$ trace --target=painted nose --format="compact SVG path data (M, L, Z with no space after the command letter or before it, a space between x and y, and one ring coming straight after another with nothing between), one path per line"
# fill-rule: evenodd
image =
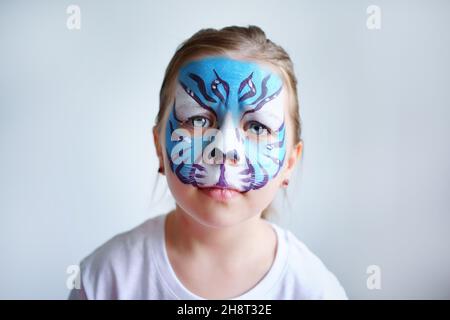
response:
M245 158L243 141L241 140L241 136L236 122L233 118L231 112L227 112L224 117L219 130L214 137L214 144L209 152L208 158L211 159L214 164L226 164L234 166L240 165Z
M235 165L240 162L240 157L238 152L234 149L227 151L226 153L222 152L220 148L214 147L211 151L210 155L213 160L214 158L214 163L217 164L221 164L221 162L226 163L231 165Z

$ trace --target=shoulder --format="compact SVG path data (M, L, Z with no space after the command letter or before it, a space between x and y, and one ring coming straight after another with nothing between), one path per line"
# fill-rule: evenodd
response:
M140 277L142 272L148 271L151 252L152 248L158 241L158 234L164 215L161 215L150 219L130 230L119 234L113 237L97 248L80 262L81 281L83 289L88 299L114 299L119 298L119 291L120 287L135 280Z
M285 244L288 257L286 265L285 282L289 284L291 290L296 299L348 299L344 289L336 277L326 266L319 257L312 252L307 246L294 235L291 231L278 227L279 230Z

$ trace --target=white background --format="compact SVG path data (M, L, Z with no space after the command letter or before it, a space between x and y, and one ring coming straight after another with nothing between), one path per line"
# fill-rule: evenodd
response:
M291 207L279 204L279 223L289 228L314 251L339 278L351 298L450 298L449 210L450 62L450 1L443 1L168 1L2 1L0 10L0 298L64 299L68 296L66 267L74 264L112 236L133 227L152 216L166 212L173 205L163 178L156 183L157 165L151 132L158 106L158 93L165 68L179 43L201 28L254 24L263 28L271 39L285 48L293 59L298 77L305 146L303 162L288 192ZM66 8L71 3L81 7L81 31L71 31L66 28ZM382 11L381 30L368 30L366 8L372 4L378 5ZM371 265L381 266L382 290L368 290L366 268ZM155 202L150 198L157 183Z

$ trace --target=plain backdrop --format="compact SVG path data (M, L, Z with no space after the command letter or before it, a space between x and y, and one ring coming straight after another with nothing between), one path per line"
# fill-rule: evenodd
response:
M449 1L381 1L255 1L105 1L9 1L1 0L0 10L0 298L65 299L70 291L66 288L67 269L114 235L131 228L151 217L168 211L174 205L163 177L157 181L157 165L151 130L158 108L158 93L165 68L178 45L201 28L254 24L264 29L268 37L285 48L292 57L298 78L305 147L303 161L289 187L287 200L281 195L277 198L278 215L273 219L292 231L313 250L338 277L351 299L450 298L449 208L450 170L450 89ZM81 8L81 30L69 30L66 26L67 8L72 3ZM378 5L381 10L381 30L369 30L366 25L368 5ZM367 286L367 267L377 265L381 271L381 289L372 291ZM156 183L155 198L151 194Z

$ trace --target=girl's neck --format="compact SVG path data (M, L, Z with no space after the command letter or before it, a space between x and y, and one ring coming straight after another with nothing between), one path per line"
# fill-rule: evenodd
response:
M167 241L173 249L174 248L186 254L194 254L197 252L201 252L224 259L248 253L263 248L265 244L271 243L275 235L271 226L262 219L259 215L252 217L233 226L221 227L214 227L203 224L193 218L177 205L172 212L168 214L166 226Z

